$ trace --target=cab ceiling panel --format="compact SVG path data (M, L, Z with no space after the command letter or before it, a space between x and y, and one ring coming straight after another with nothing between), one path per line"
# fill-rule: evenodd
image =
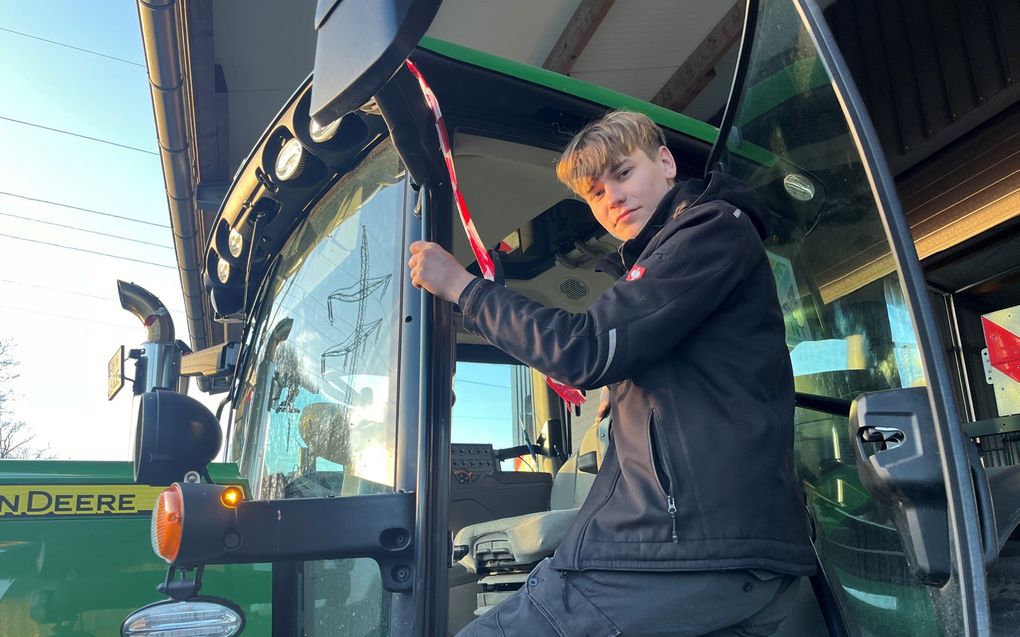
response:
M869 110L894 174L899 174L1018 101L1020 92L1017 82L1020 71L1020 3L1013 0L840 0L826 8L826 16Z

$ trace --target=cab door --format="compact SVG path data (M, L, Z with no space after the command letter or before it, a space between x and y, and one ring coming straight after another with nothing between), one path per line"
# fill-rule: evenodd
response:
M813 0L750 0L734 84L708 168L725 170L755 187L774 212L773 234L766 244L784 314L798 397L795 456L820 567L815 590L830 596L849 635L984 635L989 629L981 530L994 522L986 509L984 521L974 488L984 479L961 431L941 343L912 240L875 133L834 40Z

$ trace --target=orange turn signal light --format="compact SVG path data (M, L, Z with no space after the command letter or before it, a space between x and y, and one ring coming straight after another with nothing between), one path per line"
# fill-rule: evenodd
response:
M151 524L151 538L153 550L168 563L172 563L176 560L181 544L184 517L183 506L183 496L179 485L174 484L161 492L152 511Z
M242 490L238 487L232 486L223 490L220 497L221 502L224 507L231 508L235 508L244 498Z

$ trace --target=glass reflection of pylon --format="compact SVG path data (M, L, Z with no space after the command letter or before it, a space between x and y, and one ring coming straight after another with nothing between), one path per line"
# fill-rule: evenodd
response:
M334 320L332 303L336 301L348 303L356 302L358 306L353 333L344 341L325 350L321 356L321 375L326 375L326 358L341 358L341 371L348 376L353 376L354 368L365 343L370 336L377 335L383 319L379 319L366 325L365 320L366 302L369 296L379 290L380 299L385 293L392 274L372 278L368 277L369 259L367 228L361 226L361 268L359 280L348 287L339 289L331 293L327 298L328 317L331 324ZM348 384L348 394L352 387Z

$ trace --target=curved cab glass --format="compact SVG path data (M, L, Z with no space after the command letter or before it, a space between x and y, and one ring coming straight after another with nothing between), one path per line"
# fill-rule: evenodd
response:
M251 482L256 499L348 496L392 492L395 477L396 403L400 274L403 263L401 232L405 192L403 168L390 142L383 141L319 201L283 248L268 282L248 345L252 350L241 384L231 454ZM306 562L297 567L296 610L305 635L383 635L389 612L389 594L383 591L377 565L371 558Z

